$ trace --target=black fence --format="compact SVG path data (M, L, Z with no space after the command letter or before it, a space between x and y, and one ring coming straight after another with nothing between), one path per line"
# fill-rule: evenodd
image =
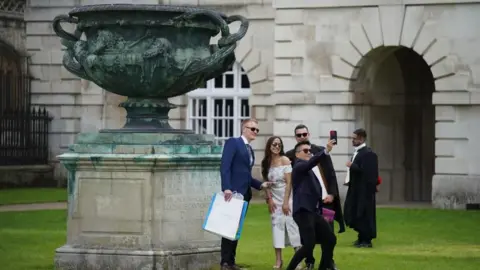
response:
M31 110L27 109L9 110L0 112L0 166L11 165L33 165L48 164L48 158L49 149L48 145L49 125L51 119L45 109L38 108Z

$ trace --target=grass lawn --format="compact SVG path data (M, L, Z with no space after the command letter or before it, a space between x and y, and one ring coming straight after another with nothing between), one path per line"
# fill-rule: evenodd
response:
M479 269L480 261L480 212L446 211L427 209L418 210L410 209L378 209L379 238L374 242L374 249L356 249L350 246L356 235L350 231L339 236L335 257L340 270L404 270L408 269L423 270ZM52 270L54 250L65 243L65 232L66 210L54 210L50 211L14 212L0 213L0 270ZM271 237L270 220L264 205L252 205L249 211L244 232L238 248L238 263L250 266L249 269L262 270L272 269L274 258ZM284 259L288 262L292 255L291 249L286 249ZM315 249L315 257L319 260L320 247Z
M0 189L0 205L17 204L43 203L52 202L60 202L67 201L67 190L64 188L20 188L16 189Z

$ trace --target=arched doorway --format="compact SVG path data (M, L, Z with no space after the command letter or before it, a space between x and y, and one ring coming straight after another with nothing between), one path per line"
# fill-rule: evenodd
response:
M410 48L399 46L386 46L373 49L361 59L353 75L354 79L351 84L352 90L356 93L357 115L356 123L358 127L365 127L368 135L367 143L377 152L379 159L379 168L380 174L384 181L378 196L379 202L426 201L431 201L431 183L434 172L435 146L435 109L432 103L432 94L435 90L434 78L428 65L420 55Z

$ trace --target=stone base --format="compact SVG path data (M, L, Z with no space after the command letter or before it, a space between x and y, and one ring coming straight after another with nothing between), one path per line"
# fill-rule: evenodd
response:
M219 264L220 258L220 249L218 248L176 252L156 251L143 251L101 250L73 248L69 246L64 246L56 250L55 263L55 269L60 270L106 270L110 269L123 270L208 270Z
M480 176L452 175L434 175L432 182L432 203L435 208L448 209L466 209L466 204L476 203L480 203Z

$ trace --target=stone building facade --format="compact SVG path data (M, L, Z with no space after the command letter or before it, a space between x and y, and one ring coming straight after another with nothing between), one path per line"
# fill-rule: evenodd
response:
M219 82L211 81L205 88L170 100L179 106L169 114L175 127L191 128L199 132L215 133L219 139L237 134L240 119L253 116L259 120L261 134L254 144L258 166L262 158L266 139L273 135L281 135L288 149L294 146L293 127L301 122L309 127L315 143L324 144L331 129L338 130L339 142L333 154L334 164L341 182L345 175L344 165L353 151L349 137L355 128L365 127L369 135L368 142L379 155L381 176L385 180L378 197L380 202L431 201L440 208L463 208L465 203L480 203L480 167L476 165L480 150L474 138L480 135L480 33L477 28L480 23L480 1L408 0L178 0L116 0L61 0L55 1L29 0L25 13L26 32L25 51L29 56L30 73L35 78L32 82L32 104L46 106L53 117L50 142L52 163L58 154L65 152L78 132L93 132L103 128L115 128L123 125L124 113L117 105L124 98L106 92L92 83L78 79L62 67L62 47L51 26L51 21L56 15L65 14L76 5L111 3L132 3L198 5L217 9L229 14L243 15L251 21L249 33L239 44L236 53L238 65ZM56 165L56 176L63 177L62 166ZM216 122L215 118L228 120L230 124ZM241 79L247 75L248 83L243 84ZM239 26L231 25L232 32Z

